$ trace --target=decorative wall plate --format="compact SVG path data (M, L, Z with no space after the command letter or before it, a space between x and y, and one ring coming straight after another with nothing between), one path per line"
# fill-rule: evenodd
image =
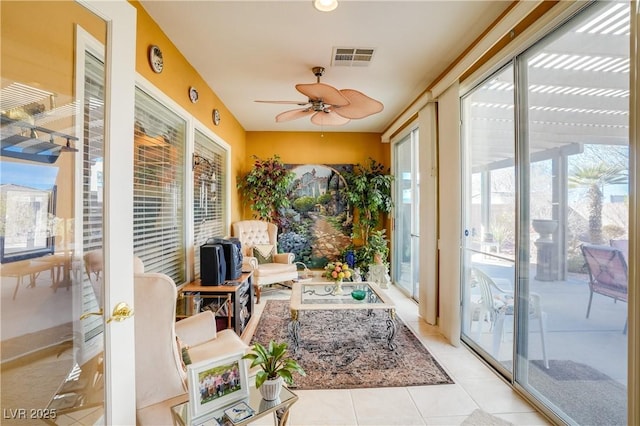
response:
M153 71L160 74L163 70L164 65L163 56L161 49L157 45L152 45L149 49L149 59L150 65Z
M219 125L221 119L219 111L217 109L213 109L212 115L212 119L215 126Z
M190 87L189 90L189 97L192 103L196 103L198 100L199 96L198 92L195 87Z

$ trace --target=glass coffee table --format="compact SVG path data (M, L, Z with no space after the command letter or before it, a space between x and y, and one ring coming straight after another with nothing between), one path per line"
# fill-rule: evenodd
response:
M237 401L229 405L200 416L196 419L191 418L188 402L176 405L171 408L174 420L174 424L180 426L243 426L253 422L273 412L276 426L286 426L289 416L289 411L292 405L298 400L298 396L283 386L279 397L274 401L265 401L262 397L259 390L252 385L250 388L249 397L243 401L251 407L255 413L250 417L240 422L232 423L224 414L225 409L233 406L240 401Z
M393 302L377 284L368 282L342 282L342 292L336 292L334 283L329 281L320 282L298 282L293 284L290 305L291 318L288 329L292 344L292 350L297 351L300 345L300 325L299 316L302 311L323 310L335 311L342 310L367 310L369 315L375 309L384 311L388 314L386 320L387 330L386 345L389 350L395 350L397 345L393 340L396 334L395 307ZM355 292L356 296L361 296L363 300L358 300L351 295Z

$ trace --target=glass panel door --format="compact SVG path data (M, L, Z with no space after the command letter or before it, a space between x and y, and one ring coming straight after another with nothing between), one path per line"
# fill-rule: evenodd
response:
M491 357L498 368L512 371L513 365L514 280L515 276L515 207L516 197L513 67L509 65L497 73L463 99L464 141L464 160L463 221L464 225L463 250L462 327L463 339Z
M410 134L395 145L395 194L396 192L393 260L393 281L404 290L413 298L417 300L419 287L419 266L417 260L419 256L419 214L419 182L417 170L418 148L418 130L413 130Z
M463 287L463 339L560 422L571 424L627 424L627 335L629 151L629 2L593 2L562 26L522 54L462 99L465 184L464 194Z
M629 2L597 2L523 54L518 71L523 97L522 170L521 252L524 256L519 269L521 292L527 291L528 298L521 297L518 346L524 362L517 368L516 381L538 396L561 417L583 424L626 424L627 342L627 265L629 170Z
M103 189L105 73L104 68L106 23L75 2L58 3L2 2L2 83L1 87L2 145L0 188L1 224L0 248L2 283L2 390L3 424L22 424L27 421L74 422L81 418L83 423L92 424L104 418L104 321L101 315L81 316L100 311L103 301Z

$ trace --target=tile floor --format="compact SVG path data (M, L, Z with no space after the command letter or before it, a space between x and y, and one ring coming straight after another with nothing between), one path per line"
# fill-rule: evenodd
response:
M547 425L552 424L514 391L467 349L463 347L453 347L445 340L436 327L430 326L418 318L418 306L393 286L387 292L396 302L398 315L414 332L453 379L456 384L397 388L384 388L341 390L298 390L299 401L291 408L290 426L311 425L460 425L472 411L479 408L516 425ZM288 290L264 291L261 303L255 306L257 314L264 306L263 301L288 297ZM272 418L262 418L253 425L272 425Z

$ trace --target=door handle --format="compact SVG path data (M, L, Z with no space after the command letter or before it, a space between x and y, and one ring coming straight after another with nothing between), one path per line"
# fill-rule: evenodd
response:
M109 323L115 320L115 321L120 322L133 316L134 312L132 308L125 302L120 302L114 307L112 315L106 322Z
M103 310L101 307L100 310L96 312L87 312L81 315L80 318L81 321L89 317L90 316L102 316L103 314Z

